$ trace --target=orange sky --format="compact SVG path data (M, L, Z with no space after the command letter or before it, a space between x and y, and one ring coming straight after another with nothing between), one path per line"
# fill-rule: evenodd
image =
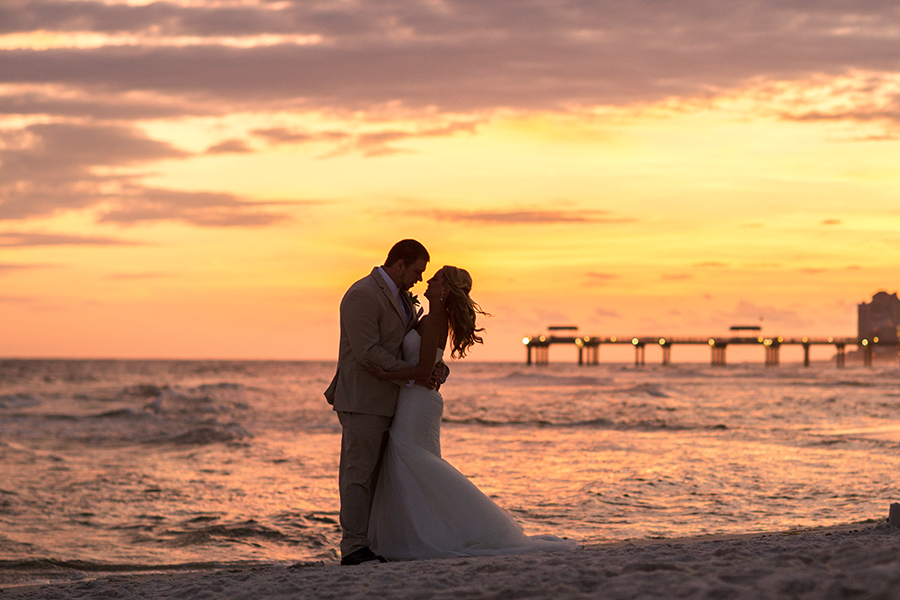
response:
M338 338L337 309L344 288L382 262L392 242L413 236L430 248L433 263L465 266L475 277L473 295L490 313L485 344L471 355L480 360L522 360L522 337L563 322L600 335L717 335L733 324L760 324L772 335L855 335L857 305L882 288L894 292L900 249L900 147L897 124L900 72L882 57L900 50L889 31L900 19L889 3L803 11L774 3L686 3L659 15L640 2L616 7L582 7L570 2L538 2L528 12L501 1L480 8L453 2L344 3L180 2L82 2L60 11L61 0L28 0L0 10L0 149L0 356L335 359Z

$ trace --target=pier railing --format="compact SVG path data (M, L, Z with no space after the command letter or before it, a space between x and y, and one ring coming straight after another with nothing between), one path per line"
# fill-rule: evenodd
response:
M895 350L894 356L900 356L900 346L896 343L886 343L876 337L872 339L849 337L781 337L755 336L671 337L649 336L626 337L610 336L586 336L546 334L523 338L527 351L527 364L549 364L549 348L553 345L575 345L578 349L578 364L598 365L600 360L600 346L609 344L632 345L635 349L635 365L645 365L645 350L647 346L657 346L661 348L663 366L671 363L671 348L675 345L705 345L711 348L711 366L726 366L726 348L731 345L757 345L763 347L766 366L777 366L780 362L780 347L788 345L801 345L804 352L804 366L810 366L810 347L816 345L834 345L836 352L836 365L839 369L845 366L846 346L857 346L862 352L864 366L871 366L876 348L891 347Z

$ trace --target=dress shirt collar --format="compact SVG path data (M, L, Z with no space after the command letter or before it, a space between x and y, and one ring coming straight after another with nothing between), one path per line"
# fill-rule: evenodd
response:
M382 267L378 267L379 272L387 284L393 295L400 305L407 319L411 318L411 309L401 296L399 288L387 274Z
M400 292L398 287L393 281L387 274L382 267L379 266L378 269L379 272L387 284L391 292L396 299L400 300Z

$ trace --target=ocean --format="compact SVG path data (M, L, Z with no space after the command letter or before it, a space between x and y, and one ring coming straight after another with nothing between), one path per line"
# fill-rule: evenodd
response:
M451 377L442 390L445 401L442 445L444 457L516 517L530 534L551 533L591 544L638 539L771 531L885 519L891 502L900 501L900 368L894 363L836 369L833 363L764 365L751 363L714 367L704 364L579 366L561 363L544 366L463 361L451 363ZM339 539L337 481L340 427L322 394L334 371L334 362L94 360L0 360L0 586L69 580L114 573L189 570L336 559Z

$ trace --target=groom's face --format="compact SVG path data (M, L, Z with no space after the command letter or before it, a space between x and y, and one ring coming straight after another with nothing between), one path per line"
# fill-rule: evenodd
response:
M399 286L401 289L408 290L414 285L422 280L422 276L427 267L427 261L423 259L418 259L417 261L409 265L404 264L404 268L400 274L400 281Z

